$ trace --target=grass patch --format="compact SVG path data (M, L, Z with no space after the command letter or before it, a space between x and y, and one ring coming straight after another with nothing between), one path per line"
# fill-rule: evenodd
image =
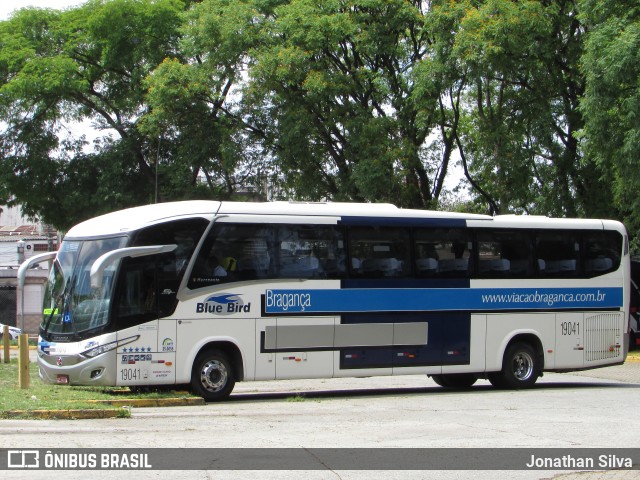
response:
M29 347L33 347L33 348L37 347L38 342L37 338L31 337L29 337L28 342ZM19 343L18 344L18 340L9 340L9 343L10 347L18 347ZM0 348L3 344L3 340L0 340Z
M303 402L307 401L307 398L305 396L301 395L294 395L296 396L288 397L286 398L286 402Z
M186 392L164 391L155 391L140 393L135 393L125 387L95 387L56 385L45 384L39 380L37 362L30 362L30 386L27 390L19 388L18 371L18 361L15 357L10 363L0 363L0 418L16 418L15 411L25 411L24 418L48 418L39 413L43 411L68 410L92 410L117 411L117 417L130 417L130 409L121 407L122 401L144 399L156 399L192 396ZM115 399L120 400L119 406L113 406L106 403Z

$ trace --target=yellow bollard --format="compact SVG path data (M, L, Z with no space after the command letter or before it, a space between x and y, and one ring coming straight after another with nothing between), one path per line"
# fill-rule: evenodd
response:
M28 389L30 384L29 373L29 357L28 334L21 334L19 337L19 385L21 389Z
M3 328L3 363L10 363L10 342L9 329L8 325L4 325Z

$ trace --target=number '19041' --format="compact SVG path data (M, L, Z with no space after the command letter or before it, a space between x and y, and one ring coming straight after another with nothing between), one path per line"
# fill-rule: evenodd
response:
M121 380L124 381L131 381L138 380L142 379L140 369L136 368L126 368L121 370Z
M561 326L561 331L562 335L580 335L580 323L578 322L563 322L559 325Z

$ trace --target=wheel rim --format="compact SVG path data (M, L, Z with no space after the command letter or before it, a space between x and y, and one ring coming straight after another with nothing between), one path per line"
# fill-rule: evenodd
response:
M520 381L525 381L532 377L534 365L533 359L529 353L525 352L519 352L514 356L513 363L513 373L515 378Z
M209 392L217 392L223 389L227 383L228 373L226 366L218 360L210 360L203 365L201 371L200 378L202 386Z

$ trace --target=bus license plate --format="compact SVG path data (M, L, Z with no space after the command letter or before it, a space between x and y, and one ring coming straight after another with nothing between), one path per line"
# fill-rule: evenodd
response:
M69 383L69 379L68 375L57 375L56 382L58 384L67 384Z

